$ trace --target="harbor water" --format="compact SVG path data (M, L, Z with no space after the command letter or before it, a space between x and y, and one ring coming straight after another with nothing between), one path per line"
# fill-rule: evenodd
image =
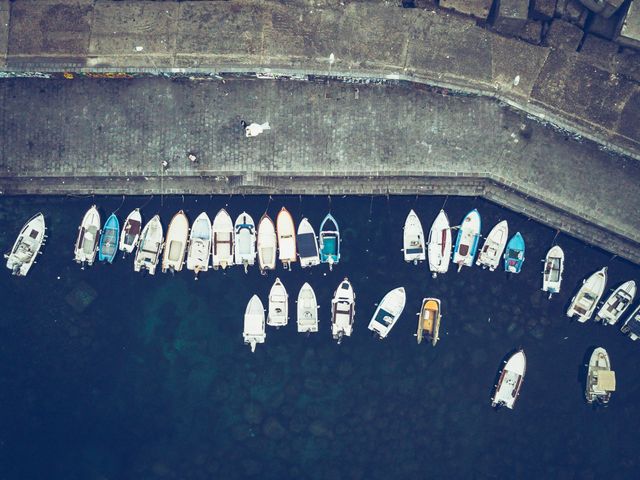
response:
M639 469L640 419L640 345L620 334L619 327L570 321L564 313L582 278L607 265L609 276L606 292L630 278L640 282L640 268L482 199L431 197L166 197L0 198L0 244L6 253L26 220L40 210L46 215L48 240L27 278L12 277L6 268L0 276L3 309L0 318L0 479L289 479L546 478L635 478ZM134 273L132 256L82 269L72 261L77 229L85 211L95 202L104 221L116 209L121 222L132 209L141 206L144 221L159 212L165 228L174 213L183 208L192 222L203 209L212 217L224 206L234 218L246 209L257 222L265 210L273 217L285 205L298 223L305 216L316 229L329 210L338 221L342 234L342 260L330 272L326 265L302 270L298 264L261 276L257 268L204 272L196 282L191 271L151 276ZM476 266L432 279L426 262L416 266L402 262L402 226L411 207L418 213L426 233L443 204L452 224L457 224L472 207L480 211L484 236L499 220L508 219L510 236L520 230L526 242L526 259L520 275L486 271ZM266 341L253 353L242 342L243 311L254 292L265 302L276 276L289 292L289 325L280 329L268 328ZM618 386L608 407L593 409L584 399L585 363L596 345L608 349ZM505 356L522 346L527 356L527 374L514 411L490 408L493 387ZM330 300L344 276L352 282L357 297L354 334L337 346L330 333ZM407 305L400 319L385 341L374 338L366 327L383 294L399 285L406 287ZM307 336L295 333L295 298L304 281L312 284L320 305L320 333ZM432 296L442 299L443 318L438 345L417 344L414 335L422 298ZM555 240L565 250L566 262L562 292L549 300L541 290L542 259Z

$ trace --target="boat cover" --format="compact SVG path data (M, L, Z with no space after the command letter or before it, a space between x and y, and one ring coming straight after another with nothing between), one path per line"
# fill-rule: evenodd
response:
M298 235L297 239L298 243L298 252L300 256L304 258L309 257L314 257L318 255L317 245L316 242L315 235L311 233L307 233Z
M336 237L332 236L331 237L327 236L323 237L323 248L322 250L323 254L328 255L335 255L336 251L337 251L336 246L337 242L336 241Z
M616 390L616 385L615 372L611 371L599 371L597 378L597 384L596 388L601 391L612 392Z

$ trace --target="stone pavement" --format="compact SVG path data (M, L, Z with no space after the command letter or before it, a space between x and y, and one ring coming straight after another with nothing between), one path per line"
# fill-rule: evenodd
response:
M21 79L0 79L0 189L3 194L108 194L191 193L410 194L480 195L640 263L640 166L636 160L608 153L590 141L577 140L484 97L448 95L412 85L379 85L261 80L253 79L182 81L155 78L119 80L76 79L71 80ZM240 121L270 122L272 129L255 138L245 138L240 125ZM199 162L195 166L186 158L189 151L196 153ZM165 172L160 165L164 159L170 163Z
M580 50L582 30L559 19L554 20L542 46L503 36L477 24L474 19L435 9L402 9L395 2L340 0L295 0L288 2L257 0L159 2L149 1L65 0L0 1L0 45L0 67L7 74L23 73L27 75L49 72L151 72L157 74L256 72L295 75L323 75L347 79L362 78L400 79L494 97L622 153L640 159L640 52L618 51L618 46L588 34L590 49Z

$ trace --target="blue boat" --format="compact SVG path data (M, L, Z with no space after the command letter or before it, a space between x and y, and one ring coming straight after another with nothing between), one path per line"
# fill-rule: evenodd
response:
M328 263L331 270L333 265L338 263L340 259L340 234L338 225L334 217L329 212L321 223L319 235L320 259L321 263Z
M116 215L112 213L104 225L99 245L99 261L106 261L112 263L116 255L118 249L119 233L120 230L119 221Z
M504 266L506 272L518 273L520 272L525 258L525 242L520 232L517 232L509 241L506 247L506 252L504 256L505 261Z

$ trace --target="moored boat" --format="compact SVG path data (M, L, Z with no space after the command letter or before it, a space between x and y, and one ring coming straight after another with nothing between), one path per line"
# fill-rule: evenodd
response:
M429 267L434 279L438 273L447 273L449 266L451 257L452 239L451 227L447 216L444 210L440 210L430 229L428 241L428 251Z
M522 349L515 353L505 362L503 367L499 374L499 379L495 388L495 392L492 398L492 407L496 407L505 406L510 409L513 409L516 401L520 393L526 371L526 357Z
M368 326L369 329L379 336L380 339L385 339L398 320L405 306L406 300L406 295L404 287L398 287L388 292L381 301L375 311Z
M234 226L231 218L225 209L221 209L216 215L212 224L213 239L212 242L212 266L215 271L219 268L224 269L233 264L234 242Z
M164 239L163 230L159 215L155 215L144 227L141 233L140 239L134 260L134 271L138 272L142 270L147 270L149 274L154 275L157 265L159 261Z
M94 263L97 252L101 225L100 215L96 206L93 204L85 214L81 223L78 229L78 235L75 246L74 255L74 259L77 263L81 264L83 268L85 264L90 266Z
M255 224L252 218L247 212L242 212L237 218L234 226L235 234L235 264L243 266L246 274L248 267L254 265L256 256L256 235Z
M275 230L275 226L271 218L265 213L260 220L257 231L257 252L258 262L261 273L265 274L267 270L273 270L276 268L277 238Z
M297 250L295 234L295 228L293 219L284 206L283 206L276 219L276 229L278 241L279 253L279 259L282 263L284 268L291 269L291 263L296 261L297 255Z
M245 344L250 345L252 352L255 352L256 345L264 343L266 338L265 315L264 309L261 299L256 295L253 296L248 303L245 311L244 320L243 339Z
M478 212L475 208L465 216L459 229L454 250L453 262L458 265L458 272L465 266L472 266L476 253L481 230L481 219Z
M423 298L421 309L418 315L417 343L420 344L424 336L431 342L434 347L439 339L439 330L441 319L441 303L439 299L435 298Z
M516 232L516 234L509 240L504 257L504 267L506 272L515 273L520 273L523 264L525 259L525 244L524 239L520 233L521 232Z
M605 405L610 401L611 395L616 389L616 383L615 372L611 370L611 365L609 355L603 347L597 347L593 352L590 358L588 367L585 394L586 399L589 404L600 404Z
M166 237L164 253L162 261L162 272L164 273L168 271L175 272L181 271L183 267L187 246L189 234L189 223L186 214L181 210L174 215L168 227Z
M564 266L564 251L557 245L555 245L547 252L544 263L543 278L543 285L542 290L549 293L549 299L555 293L559 293L561 285Z
M330 270L332 270L333 265L339 263L340 259L340 233L338 225L334 217L329 212L325 217L320 226L319 237L319 241L320 261L329 265Z
M405 262L412 262L416 265L420 262L426 259L424 234L421 222L414 210L412 209L407 216L403 229L403 252Z
M212 225L209 217L206 212L201 212L195 220L191 228L188 247L186 265L187 269L195 272L196 278L200 272L206 272L209 268L209 262L211 253L212 231Z
M300 264L302 268L318 265L320 262L317 240L314 229L307 218L303 218L298 226L297 239L297 247L300 260Z
M119 250L124 252L125 254L132 253L138 244L142 228L142 219L139 208L135 208L126 218L123 226L119 244Z
M10 252L5 255L6 261L6 267L11 270L13 275L20 276L26 276L32 266L35 262L37 256L46 238L46 227L43 213L38 213L30 218L22 228L17 237Z
M300 289L297 300L297 330L301 333L313 333L318 332L318 307L315 293L311 286L306 282Z
M268 301L269 299L267 322L268 325L277 327L286 326L288 322L288 294L284 286L279 278L276 279L270 291Z
M571 301L570 305L567 311L567 316L571 318L576 315L579 322L583 323L590 319L604 291L607 279L607 267L604 268L594 273L589 277L583 281L583 284Z
M112 263L117 253L118 248L120 228L119 221L114 212L108 218L104 225L100 239L98 257L100 261L107 261L108 263Z
M332 300L332 335L339 345L345 336L349 337L352 333L355 315L355 294L349 280L345 277L336 290Z
M640 304L630 315L621 328L621 332L627 335L634 341L640 339Z
M508 240L508 222L505 219L494 226L486 238L484 243L479 252L476 264L484 268L488 267L490 271L494 271L498 266Z
M629 280L616 288L603 304L596 314L595 321L601 321L605 325L614 325L621 317L630 305L632 304L635 297L637 288L635 281Z

